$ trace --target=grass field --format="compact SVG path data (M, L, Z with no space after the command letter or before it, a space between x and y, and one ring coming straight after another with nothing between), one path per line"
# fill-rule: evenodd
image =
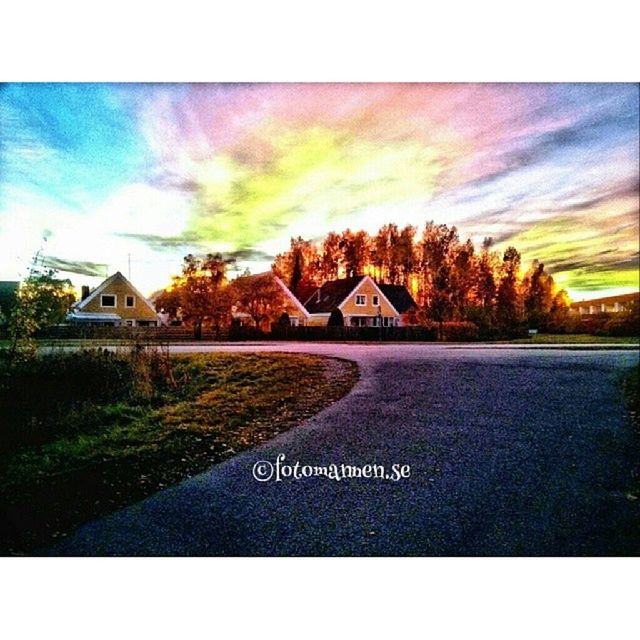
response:
M640 435L640 394L639 390L640 382L640 364L630 370L625 377L623 381L623 389L628 410L631 418L638 431L638 435Z
M640 424L640 365L629 370L622 380L622 387L628 414L631 422L635 431L635 440L636 462L635 468L632 474L632 485L627 497L634 500L640 500L640 456Z
M640 344L640 337L618 337L598 336L583 334L538 334L532 337L507 340L477 341L480 344L484 343L491 344L613 344ZM44 339L37 341L38 346L51 348L62 347L85 348L93 348L110 346L117 347L129 347L132 341L124 339ZM176 344L207 344L207 341L181 341ZM0 349L9 345L8 341L0 339Z
M47 409L22 415L36 403L13 401L15 420L11 437L3 441L0 456L0 495L3 525L0 548L4 553L20 553L45 544L86 521L109 512L195 474L243 450L250 448L297 424L347 393L358 377L355 363L307 355L210 354L170 357L172 385L164 386L159 393L142 393L137 378L135 392L118 386L110 401L65 403L60 413L48 413ZM127 369L111 364L117 382Z
M525 338L502 341L497 341L501 343L518 344L640 344L640 337L619 337L597 336L582 334L537 334L529 338Z

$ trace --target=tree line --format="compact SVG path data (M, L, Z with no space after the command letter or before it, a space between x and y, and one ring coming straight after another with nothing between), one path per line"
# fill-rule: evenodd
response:
M285 301L284 292L269 274L252 275L247 271L241 276L233 280L229 280L228 271L235 261L217 253L199 257L189 254L183 260L182 274L173 278L172 285L160 293L155 300L156 309L164 311L171 318L189 325L193 328L195 337L201 338L203 326L208 325L218 337L231 320L233 313L244 313L255 327L267 329L281 315Z
M419 308L416 321L472 321L486 333L507 333L519 331L525 326L545 330L562 323L568 314L569 300L566 292L558 288L543 264L536 260L523 273L520 253L512 245L501 253L493 250L491 238L486 238L478 250L470 239L462 241L456 227L430 222L420 231L410 224L401 229L395 224L385 224L375 235L348 229L341 233L330 232L321 242L292 237L288 250L276 256L272 268L302 302L324 281L366 274L378 282L403 285L411 292Z

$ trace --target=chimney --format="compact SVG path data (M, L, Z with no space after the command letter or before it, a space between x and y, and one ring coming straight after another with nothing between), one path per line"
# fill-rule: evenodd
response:
M81 300L82 300L86 299L89 295L90 291L90 289L88 285L82 285L81 290Z

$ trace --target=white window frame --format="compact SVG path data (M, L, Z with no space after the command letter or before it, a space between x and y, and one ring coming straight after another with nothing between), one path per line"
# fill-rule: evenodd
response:
M125 297L125 308L127 308L132 309L136 307L136 296L132 294L126 294ZM127 304L128 298L132 298L134 304L130 305Z
M100 304L101 308L117 308L118 298L117 294L114 294L104 293L100 295ZM113 297L114 301L114 305L107 305L103 304L103 298L106 296Z
M379 295L375 294L373 295L372 296L372 305L378 307L376 306L380 306L380 302Z
M355 299L355 305L358 306L367 306L367 294L356 294ZM361 302L358 302L359 297L360 298L361 298L365 301Z

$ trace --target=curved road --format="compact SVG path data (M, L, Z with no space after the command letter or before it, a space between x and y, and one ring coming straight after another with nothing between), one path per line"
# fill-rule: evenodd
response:
M311 352L348 358L359 363L361 378L349 395L295 429L146 500L83 527L46 552L56 555L623 555L640 553L640 501L627 494L633 466L638 460L638 443L626 418L619 385L620 374L639 360L637 350L495 347L418 344L281 344L174 347L175 351L246 350ZM286 463L314 466L352 464L410 465L410 477L395 481L371 478L333 479L314 477L257 482L251 472L260 459L274 464L279 453L286 455Z

